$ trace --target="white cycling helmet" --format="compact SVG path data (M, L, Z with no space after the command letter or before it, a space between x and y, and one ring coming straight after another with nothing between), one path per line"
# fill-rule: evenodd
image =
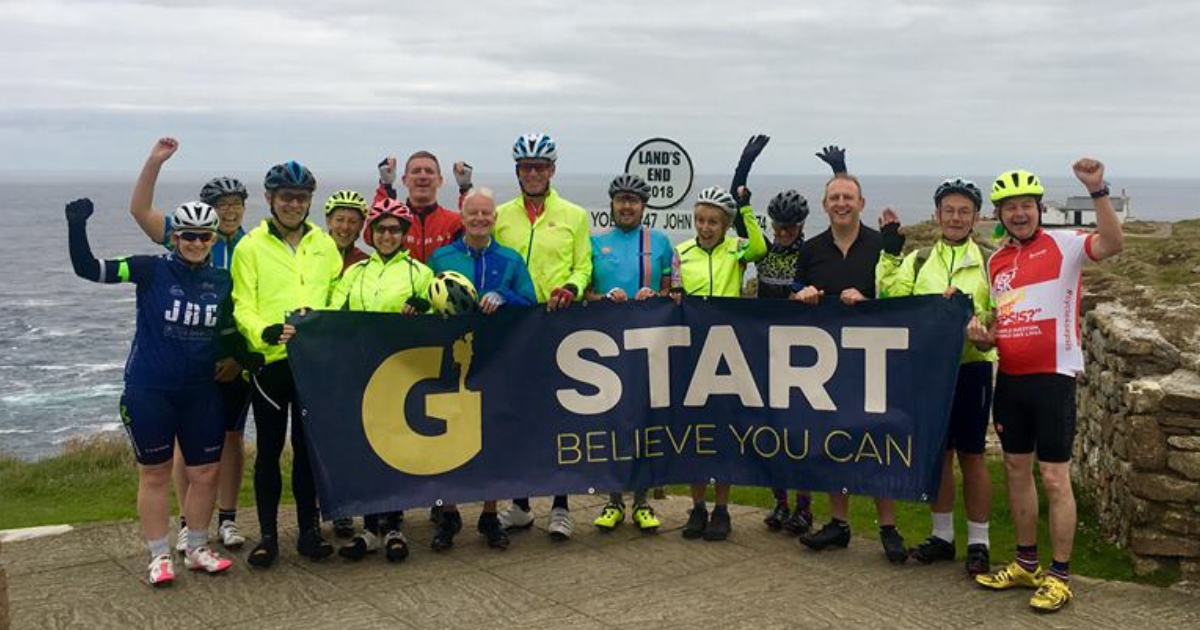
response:
M513 148L513 160L518 161L524 159L545 159L555 163L557 156L556 144L548 134L540 133L522 135L515 142Z
M713 186L704 189L700 192L696 200L696 204L706 204L718 207L726 212L731 219L735 217L737 213L736 203L732 195L720 186Z
M206 203L198 201L190 201L179 206L174 212L172 219L172 229L177 230L201 230L216 231L219 223L219 218L214 208Z

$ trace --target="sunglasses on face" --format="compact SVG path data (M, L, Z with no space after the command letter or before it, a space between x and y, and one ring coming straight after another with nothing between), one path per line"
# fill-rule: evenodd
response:
M212 240L214 236L212 232L179 232L178 237L182 240L189 242L197 242L206 243Z
M404 233L404 227L399 225L377 225L372 228L374 233L381 234L385 233L392 235L398 235Z
M549 171L551 164L543 162L525 162L517 164L517 171L524 173L541 173Z
M283 202L307 202L311 200L311 194L306 192L280 191L278 195L279 200Z

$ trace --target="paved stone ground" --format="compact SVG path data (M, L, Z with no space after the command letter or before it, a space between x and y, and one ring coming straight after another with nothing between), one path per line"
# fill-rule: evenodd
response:
M792 627L933 628L970 627L1200 628L1200 596L1165 589L1076 578L1076 600L1058 615L1042 616L1028 610L1029 591L990 593L971 587L960 564L890 566L883 558L874 532L857 537L849 549L817 554L801 548L793 537L765 531L761 509L733 506L734 534L724 544L681 539L688 501L674 497L656 503L665 525L658 535L640 535L628 522L610 535L597 532L589 525L602 501L597 497L572 497L577 536L569 542L553 543L544 531L547 502L535 500L538 528L515 534L509 551L490 550L473 530L479 507L463 507L465 528L452 551L436 554L427 548L433 532L424 509L409 512L405 528L414 552L404 564L388 565L379 554L356 564L334 558L315 564L294 554L294 531L286 531L281 562L269 571L251 571L239 554L236 566L226 575L185 574L169 589L155 590L144 585L146 557L135 522L87 526L61 536L3 545L3 557L8 569L13 628L259 628L297 630L312 628L540 628L788 628ZM245 515L245 530L257 531L251 514Z

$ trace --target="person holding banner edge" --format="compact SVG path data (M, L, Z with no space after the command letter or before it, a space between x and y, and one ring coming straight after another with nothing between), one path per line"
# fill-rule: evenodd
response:
M800 256L791 299L815 306L825 295L835 296L845 305L853 305L875 297L875 268L882 250L882 238L880 233L862 224L860 217L866 203L858 179L847 172L837 172L826 183L822 204L830 222L828 229L807 242ZM847 548L851 535L848 517L850 496L829 492L831 519L822 529L799 536L800 543L816 551L832 547ZM903 538L895 525L895 501L876 497L880 536L886 557L891 563L904 563L909 556Z
M700 191L694 207L694 220L698 236L676 246L680 264L680 282L687 296L741 298L745 270L748 264L762 259L768 248L750 205L751 192L744 186L738 189L738 199L717 185ZM692 507L681 535L688 539L703 538L710 541L726 540L731 532L731 522L728 507L731 484L718 482L715 486L715 505L710 517L706 504L706 483L691 483ZM737 215L741 217L748 236L745 240L727 234Z
M615 302L642 301L659 295L666 296L678 282L678 258L666 235L642 224L646 204L651 196L650 186L637 175L623 174L613 179L609 186L610 210L614 227L602 235L592 235L593 273L586 299L594 301L607 299ZM655 532L661 524L648 500L646 487L634 490L632 520L642 532ZM620 491L610 493L610 498L593 524L602 531L611 531L624 520L626 508Z
M1115 256L1123 250L1122 227L1110 200L1102 162L1084 157L1073 164L1073 172L1093 199L1097 223L1096 232L1048 231L1041 228L1043 186L1034 174L1021 170L1002 173L993 183L991 197L998 222L997 235L1007 237L1002 248L990 258L988 270L995 313L990 327L976 317L968 326L969 339L985 346L994 343L999 351L999 370L995 385L994 422L1003 447L1009 499L1016 533L1016 560L993 573L976 576L977 584L996 591L1020 587L1037 589L1028 604L1039 612L1056 612L1072 600L1069 567L1076 525L1076 506L1069 472L1075 429L1075 383L1084 366L1081 348L1079 313L1083 264ZM1040 568L1037 549L1038 496L1033 474L1035 456L1048 499L1052 562L1048 572Z
M963 477L963 490L968 532L965 568L971 577L990 571L988 520L991 504L991 484L984 457L988 421L990 417L995 350L980 349L969 342L964 345L950 416L950 424L937 500L931 507L932 534L909 552L911 557L924 564L955 559L954 514L955 486L953 464L956 454ZM914 251L901 258L905 238L900 232L900 222L895 212L886 207L880 219L883 248L876 269L877 294L881 298L887 298L940 293L948 297L959 291L972 298L975 317L990 322L990 285L987 275L987 256L993 252L982 248L971 239L982 201L982 193L972 181L957 178L944 181L934 192L934 218L942 232L933 247Z
M303 308L325 308L331 288L342 271L342 259L332 238L308 219L316 182L311 170L297 162L291 161L273 166L264 178L265 196L271 216L244 238L235 252L232 266L234 317L251 350L264 355L266 365L252 376L253 389L252 402L257 432L257 452L254 467L255 493L261 536L246 560L253 567L268 568L278 559L278 503L283 489L279 465L290 422L293 453L292 487L299 530L297 552L315 561L333 554L333 547L322 537L315 485L294 381L287 357L286 343L295 332L295 326L285 323L286 313Z
M548 134L534 133L518 137L513 146L512 153L521 194L497 208L497 221L494 235L497 242L518 252L527 265L539 303L544 303L550 312L566 308L582 297L592 275L592 256L589 225L586 210L560 196L550 184L556 169L557 145ZM567 495L555 495L548 527L551 538L560 542L571 537L573 526ZM498 517L505 528L529 528L534 520L527 497L515 499Z
M524 261L517 252L496 242L493 233L496 222L496 205L493 191L487 188L469 188L469 170L467 178L468 188L462 200L463 237L436 250L428 261L435 274L450 271L458 272L472 281L479 296L479 310L485 314L492 314L505 305L528 306L536 303L535 290ZM511 542L499 520L496 500L483 501L483 507L477 525L478 532L484 536L489 547L506 550ZM445 504L441 509L432 546L437 551L452 548L454 536L462 529L462 519L455 504ZM470 167L460 162L455 164L455 175Z

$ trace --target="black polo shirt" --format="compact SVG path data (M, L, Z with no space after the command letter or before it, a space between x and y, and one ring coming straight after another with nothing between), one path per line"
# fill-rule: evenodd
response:
M830 228L804 243L796 268L795 289L811 285L824 291L824 295L836 297L847 288L856 288L863 296L874 299L876 295L875 269L882 249L882 238L880 233L860 223L858 234L845 256L836 244Z

